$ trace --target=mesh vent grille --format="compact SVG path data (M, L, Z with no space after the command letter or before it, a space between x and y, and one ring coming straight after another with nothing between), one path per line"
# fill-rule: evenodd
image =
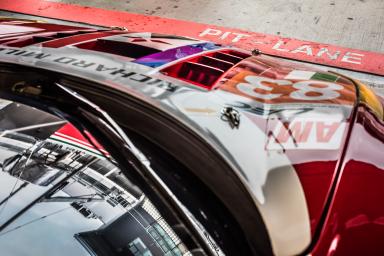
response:
M238 63L244 59L251 56L251 55L241 52L233 50L222 50L220 51L212 52L185 60L174 65L168 67L162 70L161 72L166 75L180 79L208 89L211 89L216 83L224 74L226 72L233 67Z

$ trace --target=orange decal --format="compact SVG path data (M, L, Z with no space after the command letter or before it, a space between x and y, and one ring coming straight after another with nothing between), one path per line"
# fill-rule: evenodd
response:
M258 75L252 72L246 70L242 70L221 85L220 89L239 95L253 99L258 102L270 104L289 103L307 103L328 104L349 105L353 105L356 97L354 85L339 82L318 80L301 79L290 79L288 74L286 78L279 79L275 79ZM322 74L317 73L315 76L321 77Z

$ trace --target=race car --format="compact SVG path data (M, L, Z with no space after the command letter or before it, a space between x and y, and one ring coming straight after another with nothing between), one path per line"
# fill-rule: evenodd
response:
M1 19L0 27L0 255L248 255L383 255L384 207L380 203L384 195L384 146L383 99L363 83L340 74L265 55L256 50L251 52L196 39L152 33L132 32L122 28L92 28L14 19Z

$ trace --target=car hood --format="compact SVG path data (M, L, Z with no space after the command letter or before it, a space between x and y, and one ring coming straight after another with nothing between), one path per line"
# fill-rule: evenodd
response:
M197 132L216 148L228 161L253 197L267 227L274 252L278 255L289 255L301 253L310 244L314 230L318 228L321 215L342 154L356 100L356 91L354 83L341 75L268 57L193 39L147 33L129 33L125 31L100 31L88 29L8 20L0 25L1 38L0 55L1 61L51 70L97 82L132 95L175 117ZM118 52L119 47L128 47Z

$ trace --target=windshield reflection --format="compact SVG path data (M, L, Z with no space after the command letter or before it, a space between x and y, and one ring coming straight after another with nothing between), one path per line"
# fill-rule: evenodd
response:
M92 145L70 124L46 113L14 102L2 101L0 113L0 225L6 224L23 209L28 209L0 231L0 248L5 255L146 255L192 255L174 231L140 189L127 179L113 162L104 157L104 149ZM34 205L28 206L35 201Z

